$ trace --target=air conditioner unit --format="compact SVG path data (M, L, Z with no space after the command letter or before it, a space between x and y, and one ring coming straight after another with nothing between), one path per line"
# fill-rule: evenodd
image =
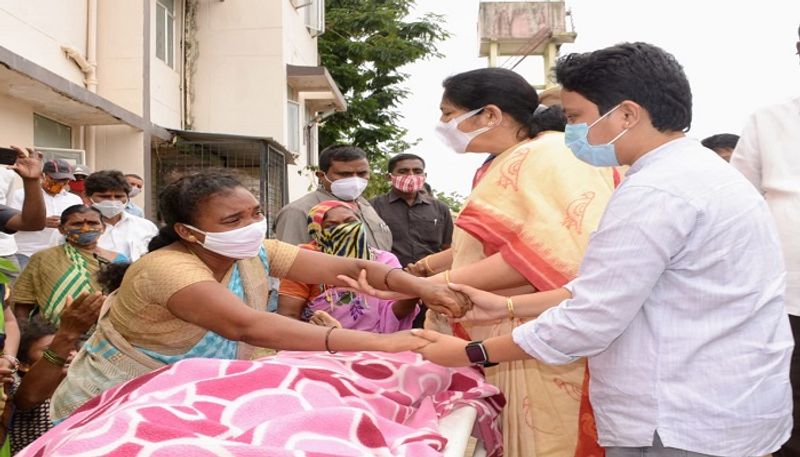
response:
M79 164L84 165L86 164L86 155L84 150L59 148L50 148L34 147L35 150L43 154L44 160L62 159L74 166Z

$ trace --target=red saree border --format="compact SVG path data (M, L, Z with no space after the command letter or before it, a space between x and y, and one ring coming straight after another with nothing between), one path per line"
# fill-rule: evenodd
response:
M484 245L484 249L487 254L500 252L504 260L517 270L532 284L540 291L552 290L561 287L571 279L555 268L531 247L530 243L523 240L503 222L468 204L462 211L456 221L457 226L477 239Z

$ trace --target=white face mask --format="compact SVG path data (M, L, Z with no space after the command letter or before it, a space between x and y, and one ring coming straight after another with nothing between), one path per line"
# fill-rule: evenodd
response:
M131 192L130 190L129 196L130 198L134 198L138 196L141 193L142 189L137 187L132 187Z
M266 237L267 225L266 217L245 227L223 232L206 232L198 229L188 224L183 224L189 228L206 236L202 245L207 250L232 259L242 259L251 258L257 256L261 248Z
M344 201L353 201L359 198L368 185L368 180L356 176L332 181L325 175L325 179L331 183L331 193L338 198Z
M470 142L478 136L492 129L493 126L482 127L470 132L464 132L458 129L458 125L465 120L477 114L485 108L480 108L468 112L453 118L446 122L441 122L436 126L435 131L440 140L457 153L462 154L467 152L466 150Z
M119 215L124 211L126 203L118 200L105 200L100 202L93 202L92 206L101 212L102 216L108 219L111 219Z

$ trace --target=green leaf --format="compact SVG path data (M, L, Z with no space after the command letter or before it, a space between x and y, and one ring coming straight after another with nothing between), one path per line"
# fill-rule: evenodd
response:
M422 59L441 56L436 49L436 44L450 36L443 28L444 17L433 14L426 15L420 20L410 21L406 18L415 5L415 0L326 0L326 31L318 40L320 59L339 86L348 103L348 110L329 117L319 131L319 144L321 148L338 143L354 144L367 152L373 171L367 195L377 195L388 191L388 183L384 178L386 161L390 155L406 151L418 141L410 142L404 140L407 130L397 125L400 119L399 104L408 96L408 89L402 86L409 75L399 71L403 66Z
M17 266L14 263L9 260L5 258L0 257L0 270L2 271L13 272L18 272L19 270Z

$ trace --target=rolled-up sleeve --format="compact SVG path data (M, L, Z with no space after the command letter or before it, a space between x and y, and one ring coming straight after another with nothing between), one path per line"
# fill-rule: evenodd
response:
M572 294L572 298L545 312L538 318L516 328L513 332L513 341L532 357L549 364L567 364L580 357L589 357L604 351L627 327L644 304L657 281L673 259L685 248L687 238L697 220L697 209L685 199L657 189L623 185L613 196L596 232L592 235L577 278L565 286Z

